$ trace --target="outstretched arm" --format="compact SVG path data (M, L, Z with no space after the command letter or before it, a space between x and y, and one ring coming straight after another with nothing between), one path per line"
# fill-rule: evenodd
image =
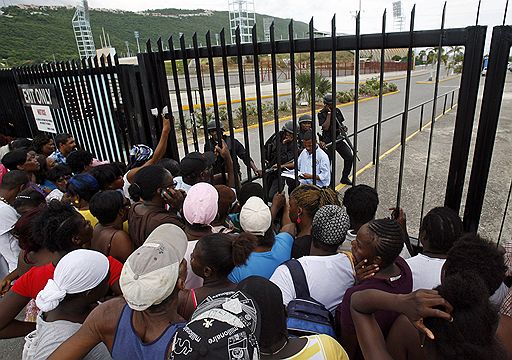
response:
M165 155L167 148L167 143L170 131L170 119L162 115L162 131L159 142L156 147L154 152L152 158L148 160L145 164L139 167L131 169L127 174L127 179L131 184L133 181L133 179L138 171L142 168L146 166L153 165Z

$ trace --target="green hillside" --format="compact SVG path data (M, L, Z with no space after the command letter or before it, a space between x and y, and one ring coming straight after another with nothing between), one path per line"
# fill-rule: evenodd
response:
M75 9L70 7L25 7L9 6L0 10L0 67L8 67L25 64L32 64L48 61L53 61L54 57L58 61L78 58L78 54L71 23ZM145 42L148 38L155 42L160 36L167 42L168 37L173 33L175 40L175 46L179 46L177 39L179 33L184 33L187 40L187 45L191 43L192 33L197 32L199 42L205 45L205 34L210 29L212 36L212 41L215 45L215 33L219 33L223 27L228 27L229 21L228 12L219 11L170 9L154 10L140 13L91 9L90 14L90 19L96 47L100 48L100 36L103 27L109 35L111 43L116 49L118 53L126 53L125 41L129 41L130 49L133 53L136 49L136 41L134 37L134 31L140 31L141 49L145 47ZM289 19L275 18L276 34L276 39L287 38ZM295 22L295 32L301 36L308 31L307 23ZM263 39L263 16L257 14L258 39ZM229 29L226 29L227 42L230 43Z

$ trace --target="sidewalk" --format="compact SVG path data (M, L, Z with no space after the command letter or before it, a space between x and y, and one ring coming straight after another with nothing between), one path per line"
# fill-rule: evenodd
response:
M286 81L277 83L278 97L289 97L291 94L291 85L290 81ZM247 102L252 101L256 101L256 88L254 84L245 85L245 97ZM261 85L261 99L273 99L273 84ZM384 79L390 81L404 79L406 75L406 71L400 71L398 72L386 72ZM240 103L241 95L239 85L230 88L231 96L231 104ZM219 105L226 105L226 93L224 87L217 87L217 97ZM354 75L348 76L340 76L336 78L337 85L344 84L354 84ZM210 89L204 91L205 103L207 107L213 107L213 97ZM187 95L185 90L181 88L182 109L188 112L189 108L187 101ZM373 74L364 74L360 75L360 84L373 77L379 77L378 73ZM411 76L415 77L429 74L424 69L412 71ZM176 96L174 92L170 92L171 102L175 108L176 104ZM196 109L200 109L200 103L193 106Z
M501 112L484 204L480 223L479 234L493 241L497 241L512 176L512 169L510 165L510 153L512 149L512 82L507 82ZM430 125L426 124L422 131L411 135L406 145L405 160L401 205L407 213L407 224L410 235L416 237L419 229L421 208L428 144L430 133ZM446 188L453 137L455 119L457 107L435 121L428 182L426 189L424 216L432 207L443 206ZM397 190L400 156L400 145L389 149L382 149L379 172L378 192L380 201L377 217L387 217L390 213L389 208L395 206ZM476 116L464 191L460 215L463 215L466 195L472 163L472 156L475 144L481 98L477 105L478 112ZM358 184L367 184L374 187L375 171L375 166L361 164L360 170L356 178ZM508 215L504 225L501 242L512 239L512 206L509 205ZM339 185L340 195L349 187Z

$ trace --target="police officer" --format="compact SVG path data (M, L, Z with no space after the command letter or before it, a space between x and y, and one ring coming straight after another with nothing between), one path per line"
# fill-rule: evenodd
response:
M233 153L252 169L257 176L262 176L262 171L258 169L254 162L247 153L243 145L235 138L228 135L224 135L224 129L221 123L220 128L222 134L222 138L227 145L230 152L233 148ZM209 138L205 143L204 152L209 151L214 151L217 144L219 143L218 138L216 122L215 120L208 121L207 127ZM222 173L224 159L218 155L214 164L213 165L212 174L214 175ZM240 166L237 159L234 159L234 172L241 178L241 173Z
M343 134L347 135L348 128L343 123L345 120L343 115L340 109L335 108L335 112L337 121L336 128L336 139L332 139L332 131L331 127L334 123L332 114L333 110L333 100L331 94L327 94L323 97L324 103L324 107L318 114L319 125L321 126L322 130L320 145L321 147L325 148L330 160L332 161L332 153L331 146L334 141L336 144L336 150L344 160L344 164L340 183L351 185L353 184L348 177L352 169L353 159L353 153L350 147L344 139Z
M265 150L266 176L268 187L268 199L273 199L273 197L279 190L279 175L277 171L278 157L278 140L280 143L280 157L281 168L284 172L287 169L293 169L294 165L294 152L298 145L294 135L293 126L293 120L287 120L284 124L281 130L278 134L273 134L266 142L264 146ZM288 191L289 193L298 185L294 178L282 177L288 186Z
M304 149L304 145L303 143L304 139L304 135L312 128L312 118L310 114L305 114L301 116L300 115L298 122L299 126L298 133L299 148L300 150Z

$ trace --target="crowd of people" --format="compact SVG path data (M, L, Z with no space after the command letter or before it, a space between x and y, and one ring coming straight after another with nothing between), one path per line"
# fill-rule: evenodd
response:
M512 246L497 247L491 240L464 231L459 214L444 206L431 209L421 221L418 245L410 243L404 209L393 209L389 218L375 218L380 201L376 190L364 184L350 187L342 195L329 187L331 173L328 154L312 147L311 117L302 117L296 125L288 123L268 143L267 163L271 169L277 163L292 170L296 143L301 147L297 165L302 175L300 182L258 169L241 144L218 133L219 128L210 123L211 138L203 153L191 152L179 161L165 158L171 120L164 117L161 138L155 149L141 144L133 146L128 164L101 161L88 151L80 148L71 134L60 134L54 138L41 133L33 139L16 139L0 148L0 339L25 337L22 359L317 359L506 359L512 357L512 255ZM267 192L257 179L238 186L240 167L229 151L233 150L257 176L266 176ZM319 120L326 142L333 122L328 105ZM353 157L347 142L337 142L336 149L344 159ZM349 183L350 162L343 167L342 182ZM311 158L316 150L317 168L312 172ZM335 112L342 132L342 113ZM279 184L288 185L288 195Z

